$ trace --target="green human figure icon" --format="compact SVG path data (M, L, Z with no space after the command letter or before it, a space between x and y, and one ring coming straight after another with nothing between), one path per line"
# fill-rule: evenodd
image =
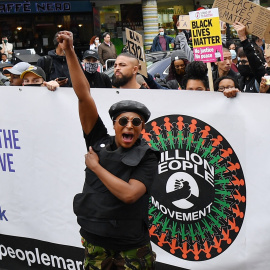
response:
M195 145L196 143L196 148L194 150L195 153L198 153L200 149L203 145L203 143L204 139L202 138L201 137L198 141L194 141Z
M158 148L159 144L155 143L155 141L154 140L150 140L148 144L150 144L148 145L154 148L154 149L159 150L159 146Z
M190 150L191 148L191 144L193 141L193 134L191 133L189 133L189 135L187 139L186 150Z
M209 164L213 165L214 164L218 165L219 159L220 161L220 156L218 155L214 156L209 162Z
M181 148L182 150L183 146L183 142L184 138L183 133L180 129L178 132L177 138L178 142L178 148Z
M175 149L174 140L174 136L173 136L171 131L169 131L168 134L168 139L170 144L170 148L173 149Z
M207 148L203 147L203 150L205 150L203 154L202 153L202 158L206 158L210 153L211 155L211 152L213 148L211 145Z
M163 149L163 150L167 150L166 141L167 140L163 138L162 134L159 134L158 137L160 142Z
M226 167L222 166L223 167L217 166L217 170L216 168L215 173L216 174L222 173L220 174L224 173L227 169Z

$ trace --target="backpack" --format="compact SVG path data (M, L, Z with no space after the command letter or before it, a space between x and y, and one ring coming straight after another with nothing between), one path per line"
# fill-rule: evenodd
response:
M46 75L46 81L49 81L50 76L52 68L53 61L51 56L47 55L45 56L44 56L40 59L38 60L37 65L41 67L44 71Z

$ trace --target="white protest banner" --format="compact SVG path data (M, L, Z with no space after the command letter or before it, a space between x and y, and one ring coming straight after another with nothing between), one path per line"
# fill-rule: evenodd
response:
M141 70L139 72L143 75L147 77L148 77L147 72L147 67L145 58L145 54L143 44L143 40L142 35L141 35L135 31L126 28L126 35L128 51L132 54L136 56L141 66Z
M269 127L264 124L268 122L270 96L266 94L255 94L239 93L235 99L228 99L218 92L158 90L108 89L90 89L100 114L110 134L114 133L113 126L107 110L112 104L120 100L130 99L140 101L148 107L152 114L142 135L147 142L161 151L161 159L158 168L158 180L154 183L149 204L149 230L154 250L157 254L157 270L185 269L204 270L228 269L263 270L270 268L270 263L265 253L270 248L269 233L270 219L265 210L270 203L268 157L270 150L268 142ZM84 251L81 247L79 229L72 208L73 196L82 190L84 179L84 156L86 149L78 116L78 100L71 88L61 88L53 93L42 87L4 87L0 87L0 247L0 268L25 270L34 269L63 269L82 270Z
M194 61L202 61L206 63L209 62L216 62L219 57L223 62L223 55L221 35L219 17L218 10L216 7L215 9L211 9L195 11L189 12L189 18L190 16L192 38L194 57Z
M232 24L237 21L245 25L246 27L247 33L252 34L261 38L263 38L267 27L269 25L270 17L270 10L267 9L250 1L246 0L231 0L227 1L221 0L214 0L213 8L219 8L219 15L221 20L227 23Z
M177 29L191 29L190 22L190 20L189 15L179 15L179 17L177 23Z

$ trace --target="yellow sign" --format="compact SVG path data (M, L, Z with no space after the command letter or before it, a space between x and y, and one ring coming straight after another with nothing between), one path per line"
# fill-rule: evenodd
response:
M222 43L220 31L220 27L216 26L219 25L219 18L217 17L213 17L215 18L210 18L192 21L191 20L192 37L193 43L193 47L209 46L216 45L221 45Z

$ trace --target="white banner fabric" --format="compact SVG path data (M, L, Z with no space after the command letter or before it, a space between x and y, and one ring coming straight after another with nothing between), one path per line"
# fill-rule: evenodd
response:
M84 179L84 156L86 150L78 114L78 102L72 88L64 88L51 92L42 87L0 87L0 221L0 234L35 239L68 246L81 247L79 231L72 205L74 195L82 190ZM268 152L270 152L269 135L270 95L239 93L236 98L227 99L221 93L213 92L161 90L90 89L96 102L99 113L110 133L113 134L112 123L108 114L108 109L114 102L127 99L137 100L145 104L152 113L150 121L166 115L184 115L199 119L219 132L229 143L235 152L243 170L246 191L245 202L246 206L242 226L235 239L224 251L210 258L188 259L174 255L156 243L152 243L159 262L187 269L258 269L270 269L270 261L266 255L270 247L270 236L269 231L270 221L268 212L270 183ZM0 264L5 259L4 254L0 259Z

